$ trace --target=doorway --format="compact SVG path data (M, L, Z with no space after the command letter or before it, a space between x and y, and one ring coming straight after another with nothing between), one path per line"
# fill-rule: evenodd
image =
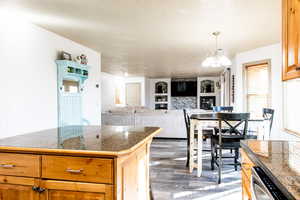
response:
M129 106L141 106L141 84L139 83L126 83L126 105Z

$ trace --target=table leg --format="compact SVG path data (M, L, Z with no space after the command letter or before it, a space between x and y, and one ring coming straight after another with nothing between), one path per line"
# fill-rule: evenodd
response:
M189 155L190 156L189 163L189 172L191 173L193 172L194 164L194 138L195 124L194 120L190 120L190 137L189 152L190 152Z
M202 127L200 126L198 126L197 131L198 129L197 140L197 150L198 148L197 155L197 176L200 177L202 172L202 145L203 141L202 136L203 138Z

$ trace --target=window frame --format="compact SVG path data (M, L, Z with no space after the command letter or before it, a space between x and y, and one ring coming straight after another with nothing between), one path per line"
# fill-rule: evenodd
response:
M263 94L254 93L256 94L250 93L252 94L248 94L248 81L247 68L253 66L266 65L268 70L268 88L267 103L267 107L269 107L270 109L272 98L272 79L271 72L272 74L271 67L271 59L267 59L263 60L245 63L243 65L243 107L244 111L249 112L248 107L248 96L251 95L261 95Z

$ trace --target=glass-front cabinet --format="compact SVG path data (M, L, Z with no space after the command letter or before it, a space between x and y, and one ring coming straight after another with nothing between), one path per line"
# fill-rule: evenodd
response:
M212 80L202 80L200 86L200 91L201 89L200 93L215 93L215 82Z
M151 106L149 106L153 109L160 110L165 110L169 109L170 105L170 84L171 79L167 78L157 78L155 79L150 79L151 91L150 95L151 97Z
M167 94L168 92L168 83L163 81L161 81L156 83L155 84L155 94Z

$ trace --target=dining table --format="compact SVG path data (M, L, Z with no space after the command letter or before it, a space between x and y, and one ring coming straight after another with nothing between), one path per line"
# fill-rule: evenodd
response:
M218 121L217 112L213 112L215 113L205 113L191 114L190 117L190 125L189 152L189 172L192 173L195 167L196 169L197 167L197 176L200 177L202 172L202 145L203 147L202 141L203 135L202 131L205 130L209 130L214 131L214 128L218 126ZM263 117L253 117L252 119L250 114L250 119L247 121L251 123L256 123L257 127L255 127L256 130L252 132L262 133L265 131L261 130L264 128L263 127L262 121L263 123L264 121ZM197 147L193 146L195 145L195 140L194 135L196 129L198 133L197 136ZM194 159L195 151L197 151L197 161L195 164Z

